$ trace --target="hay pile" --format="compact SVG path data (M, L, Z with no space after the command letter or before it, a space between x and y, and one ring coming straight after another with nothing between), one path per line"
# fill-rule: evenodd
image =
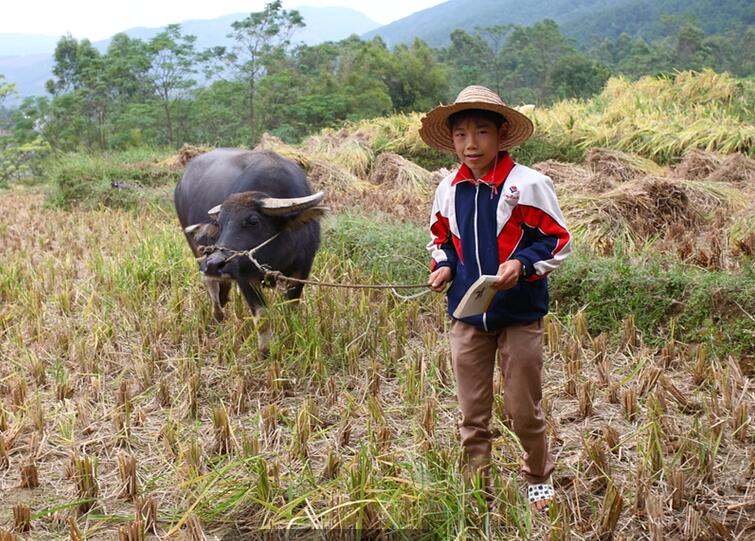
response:
M361 200L357 202L360 209L386 213L406 220L424 223L432 203L433 193L436 185L432 180L432 173L397 154L389 152L384 152L375 159L369 179L371 189L363 194Z
M196 146L188 144L183 144L179 151L177 156L176 161L179 167L184 168L189 161L193 158L199 155L203 154L212 150L210 147L202 146Z
M655 175L663 175L663 169L652 161L639 156L615 150L600 148L592 148L586 153L585 161L588 168L598 176L619 182L624 182L650 174Z
M550 177L554 183L558 195L570 193L595 194L603 193L615 187L611 179L594 173L582 166L570 163L566 163L553 160L548 160L535 164L531 167L541 173Z
M363 191L365 183L349 172L327 161L314 159L310 161L306 169L308 178L316 189L326 191L354 191L359 192Z
M334 211L339 211L343 209L359 207L364 193L371 188L370 184L356 177L349 172L330 162L323 160L311 159L306 168L307 176L314 189L326 192L325 204Z
M755 160L741 153L735 153L728 155L723 155L716 153L695 149L686 153L681 161L672 173L675 177L693 180L702 180L717 183L729 183L739 187L752 190L755 186Z
M419 195L426 195L432 192L434 186L431 180L432 173L395 153L386 152L379 155L374 162L369 180L373 184L392 190L400 190Z
M699 203L705 198L705 194L695 193L681 182L675 182L663 177L648 176L629 184L624 185L610 194L610 202L620 216L625 221L635 234L647 237L656 234L672 223L690 228L701 222L706 209Z
M561 205L570 228L585 244L599 253L613 253L618 249L651 249L678 256L680 260L687 260L708 268L729 268L740 264L733 258L750 252L753 240L748 232L754 229L755 221L749 209L753 206L752 197L731 185L706 181L697 181L649 175L623 183L609 192L595 195L583 194L570 194L561 198Z
M740 184L753 189L755 182L755 161L740 153L736 153L728 156L723 160L719 167L707 176L705 180L716 182L728 182L736 184Z
M336 131L332 130L324 130L318 135L307 138L302 145L302 151L314 159L324 160L338 165L353 175L362 178L367 178L374 158L374 154L371 147L369 135L362 131L351 132L345 128Z
M560 162L556 160L546 160L546 161L534 164L532 168L549 177L557 187L562 184L586 185L592 177L591 173L585 168L576 164Z
M261 137L259 142L253 150L257 151L264 150L275 152L297 163L306 170L310 165L310 158L303 152L286 143L279 138L265 132Z
M724 160L723 156L719 154L698 149L693 149L685 153L680 163L674 170L674 176L692 180L701 180L706 178L718 169Z
M431 173L430 180L433 185L436 186L445 178L450 174L451 174L452 170L445 168L441 168L432 172Z

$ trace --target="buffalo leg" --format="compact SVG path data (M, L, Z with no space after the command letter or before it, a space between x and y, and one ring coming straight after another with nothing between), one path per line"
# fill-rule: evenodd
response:
M285 293L286 298L291 301L299 301L301 298L304 284L290 281ZM311 268L311 262L308 264L300 261L294 268L298 270L292 270L287 275L297 279L306 279L309 275Z
M291 285L286 289L285 294L287 300L294 301L300 301L304 285L300 283L290 282ZM300 277L294 274L292 277L298 278Z
M219 301L221 308L225 306L229 299L229 295L232 284L233 283L225 281L220 283L219 292Z
M202 280L208 292L211 301L214 318L218 321L222 321L224 317L223 307L227 301L229 284L207 277L203 275Z
M269 349L269 343L272 333L272 329L269 321L263 319L266 310L265 305L265 301L258 287L244 280L238 280L237 282L240 290L251 310L253 315L253 320L257 329L258 337L258 348L261 354L266 355Z

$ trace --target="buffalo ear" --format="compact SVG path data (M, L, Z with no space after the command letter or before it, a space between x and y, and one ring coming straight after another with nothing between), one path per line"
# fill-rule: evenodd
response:
M213 245L217 241L219 234L219 227L213 223L199 223L188 226L184 230L186 235L198 245L205 246Z
M326 206L314 206L300 212L295 215L287 222L286 227L288 229L296 229L314 220L318 220L323 217L324 214L330 210L330 208Z
M222 204L221 205L217 205L209 210L208 209L208 214L213 220L217 219L218 216L221 210Z

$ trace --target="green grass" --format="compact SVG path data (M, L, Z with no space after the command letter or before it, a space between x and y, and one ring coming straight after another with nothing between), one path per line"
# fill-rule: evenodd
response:
M716 350L751 355L755 353L755 337L751 317L755 312L755 272L752 265L744 264L739 271L711 271L669 261L659 255L634 261L628 257L598 257L577 254L569 259L552 276L550 284L551 298L559 312L568 313L583 309L589 321L591 333L617 331L626 317L633 314L638 328L649 342L661 342L674 321L676 332L675 339L690 342L706 342Z
M51 162L46 172L50 185L48 204L56 207L69 208L79 207L89 209L103 207L131 209L149 203L165 204L170 192L169 188L176 184L183 172L165 162L173 156L173 152L146 148L138 148L130 150L99 154L79 153L71 153L60 156L58 160ZM124 183L129 187L120 189L113 188L111 183Z

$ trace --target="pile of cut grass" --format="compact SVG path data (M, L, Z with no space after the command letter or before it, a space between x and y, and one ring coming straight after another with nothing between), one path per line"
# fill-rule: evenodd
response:
M652 251L711 269L726 269L748 264L755 241L755 221L751 210L755 202L755 196L749 171L755 166L755 161L740 154L725 156L697 151L691 152L680 167L669 170L638 157L615 151L592 149L589 160L584 166L548 160L533 167L552 179L570 230L576 235L581 248L599 254L632 253ZM680 178L686 174L701 180Z

